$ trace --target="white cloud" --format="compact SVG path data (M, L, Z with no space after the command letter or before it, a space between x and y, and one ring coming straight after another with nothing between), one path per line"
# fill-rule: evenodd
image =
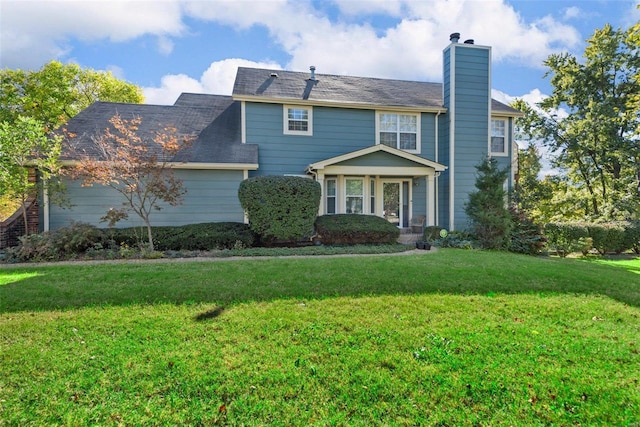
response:
M257 62L236 58L213 62L198 80L183 74L173 75L166 75L162 77L160 87L147 87L143 88L146 103L151 104L169 105L174 103L180 94L184 92L197 93L206 93L224 95L231 95L236 74L237 68L241 66L248 67L280 69L283 68L279 64L271 62Z
M563 18L564 20L568 20L573 19L580 17L582 13L581 9L575 6L574 6L564 9Z
M130 40L144 35L175 36L182 34L186 28L182 22L181 7L179 0L145 1L113 0L109 1L13 1L2 1L2 12L0 16L0 39L2 67L17 68L36 68L51 59L59 58L70 52L68 41L72 39L91 41L105 39L115 42ZM162 49L166 49L166 45L159 44Z

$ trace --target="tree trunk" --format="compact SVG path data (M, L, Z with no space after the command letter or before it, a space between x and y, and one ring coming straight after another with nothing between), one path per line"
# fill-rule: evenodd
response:
M150 222L147 217L146 219L145 217L145 223L147 227L149 249L150 252L153 252L155 250L153 240L152 234L152 230Z

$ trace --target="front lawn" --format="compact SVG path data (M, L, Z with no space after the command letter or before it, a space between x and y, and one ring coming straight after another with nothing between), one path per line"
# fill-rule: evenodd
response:
M0 425L310 425L632 425L640 420L640 279L633 267L475 251L441 250L434 254L324 258L290 258L247 260L133 262L115 264L5 267L0 270Z

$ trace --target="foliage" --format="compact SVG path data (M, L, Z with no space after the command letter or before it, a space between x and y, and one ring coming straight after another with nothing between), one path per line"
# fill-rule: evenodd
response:
M84 253L89 249L97 246L101 247L107 243L107 235L102 231L94 226L79 222L73 222L71 225L51 231L25 236L20 239L20 244L10 252L13 260L21 262L32 261L53 261L72 258Z
M176 127L164 126L149 136L137 132L143 119L138 117L128 120L116 115L109 120L112 127L106 129L92 139L93 146L88 150L81 151L75 148L81 158L79 165L69 170L73 178L81 178L86 186L97 184L109 187L118 192L124 199L121 208L111 207L102 219L112 227L120 220L128 217L128 213L132 212L142 219L147 229L147 239L150 251L154 252L154 246L150 215L155 211L161 210L164 203L174 206L181 204L186 191L183 187L182 181L176 178L170 164L174 156L191 143L192 137L179 135Z
M560 181L558 176L546 176L540 180L540 174L542 170L542 164L540 152L534 144L530 143L526 148L518 150L518 177L513 198L518 210L526 212L527 216L533 221L541 223L550 222L562 219L576 211L576 205L573 200L567 200L566 192L560 188L564 183ZM531 108L526 105L515 104L524 111ZM562 198L557 198L555 194L561 194Z
M314 222L318 212L321 195L320 184L313 180L306 178L291 176L260 176L244 180L240 185L238 192L240 203L247 213L251 229L259 235L263 244L270 245L277 241L294 242L312 235Z
M3 403L0 407L0 418L8 425L312 425L577 425L626 425L635 423L640 405L637 331L640 302L640 283L631 269L584 261L537 258L497 252L441 250L434 253L388 257L295 258L214 262L129 262L86 266L13 267L0 269L0 341L2 348Z
M436 226L426 226L423 232L423 239L425 242L432 243L440 239L441 239L441 234L440 234L443 229L442 227Z
M625 230L625 234L623 247L625 248L632 249L636 254L640 254L640 220L636 221L626 222L624 226Z
M57 61L51 61L36 71L29 71L5 69L0 69L0 122L17 123L21 117L30 117L42 123L46 131L54 130L94 102L99 101L142 103L144 100L141 88L116 78L111 73L82 68L76 64L63 64Z
M390 244L396 242L400 234L400 232L398 228L383 218L372 215L346 214L329 215L319 216L315 223L317 235L321 242L326 245L345 245L368 244Z
M509 211L505 204L508 196L503 187L509 173L508 168L499 169L497 161L491 158L485 158L476 168L478 172L475 184L477 191L470 193L468 202L465 206L465 211L471 222L472 231L482 248L489 249L508 249L510 232L512 228L512 219Z
M565 257L570 253L579 251L584 252L591 248L591 244L587 241L589 234L586 224L582 223L549 223L544 225L544 233L548 240L548 244L553 251L554 249L560 257Z
M540 140L555 154L554 165L565 171L568 188L589 203L576 206L583 210L583 218L611 220L637 218L640 213L640 153L637 149L640 127L640 24L627 29L614 29L607 24L603 29L598 29L588 41L582 60L568 53L553 54L543 63L548 67L547 76L551 76L553 93L534 109L520 101L514 106L525 113L525 117L516 121L520 132L535 140Z
M625 242L625 228L619 223L592 223L586 225L593 248L597 250L602 255L611 252L621 253L625 248L623 246Z
M475 236L471 233L467 231L459 231L453 230L446 235L446 237L433 241L433 245L438 246L444 248L467 249L476 249L481 248Z
M38 170L41 180L46 181L57 174L60 169L58 160L61 150L61 138L57 136L48 136L42 123L33 118L20 116L12 123L5 121L0 122L0 195L19 200L22 208L25 230L28 231L26 206L28 198L35 196L36 183L29 178L29 168L34 168Z
M542 227L527 217L524 211L519 210L512 208L511 211L513 226L511 232L509 250L512 252L530 255L539 255L544 248L547 240L543 233Z
M231 222L222 222L220 223L207 223L178 226L160 226L152 227L155 245L155 249L162 251L191 251L221 249L231 249L239 247L252 247L255 243L256 237L247 224ZM116 229L105 230L117 246L127 245L132 247L137 245L141 239L137 228L118 228Z

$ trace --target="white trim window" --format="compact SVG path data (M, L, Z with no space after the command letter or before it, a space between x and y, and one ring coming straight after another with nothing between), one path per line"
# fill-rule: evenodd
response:
M283 105L283 133L289 135L300 135L311 136L313 127L313 109L309 106L301 106Z
M337 183L336 179L326 179L325 182L326 206L326 214L336 214L337 212L336 207L337 209Z
M377 115L376 125L377 129L376 134L376 143L413 153L420 153L420 114L405 114L386 112L378 112Z
M506 120L502 119L491 119L491 128L490 151L491 155L508 156L507 135L507 129Z
M345 178L345 212L349 214L364 214L364 178Z

